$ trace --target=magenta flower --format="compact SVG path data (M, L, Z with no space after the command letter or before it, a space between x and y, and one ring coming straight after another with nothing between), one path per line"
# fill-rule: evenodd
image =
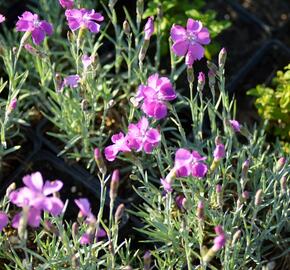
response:
M9 198L11 202L19 207L24 208L28 208L28 224L33 227L39 227L41 211L46 211L50 213L54 216L56 216L60 214L63 208L63 204L60 199L52 196L47 196L59 191L63 185L62 181L56 180L52 182L48 181L43 182L42 175L38 172L23 177L23 182L25 186L14 191L10 193ZM21 215L19 212L13 219L12 224L14 227L18 227L19 220L20 220Z
M215 227L215 231L217 235L217 237L215 237L214 242L214 246L211 248L216 252L222 249L225 245L226 241L226 237L224 232L221 226L219 225Z
M143 100L143 104L141 108L145 114L158 120L166 117L167 113L167 108L166 101L170 101L176 99L176 94L171 83L169 79L165 77L161 77L157 74L154 74L149 77L147 81L147 85L140 85L135 98L138 103Z
M8 218L6 214L4 212L0 211L0 232L2 231L5 226L7 226L8 222Z
M84 217L90 217L92 214L90 204L88 200L89 199L83 198L78 199L74 200L77 205L78 206L80 210L80 214Z
M150 40L151 37L154 32L154 21L152 16L150 17L149 17L145 25L144 30L145 35L144 39L146 40Z
M3 23L6 19L4 15L0 14L0 23Z
M65 11L65 14L68 22L69 28L73 31L75 31L81 28L88 29L93 33L98 33L100 30L100 24L96 23L104 20L104 18L100 13L96 12L93 10L88 10L83 8L81 9L69 9Z
M104 151L106 159L109 161L114 161L116 157L119 152L130 152L131 150L128 145L127 136L123 136L125 135L121 132L112 136L111 140L114 144L107 147L106 147Z
M185 196L182 194L178 195L175 199L176 204L178 207L178 208L182 210L183 208L184 210L184 205L186 200Z
M65 78L64 79L63 85L66 86L70 87L71 88L77 88L80 81L80 79L79 75L70 75Z
M241 128L241 127L240 123L236 120L229 120L229 122L232 128L235 132L240 132Z
M128 146L138 152L144 149L145 153L151 153L156 146L157 146L161 139L161 136L158 130L154 128L149 128L149 123L147 118L143 117L142 117L137 124L130 124L128 128L128 133L127 137L128 141Z
M64 8L66 9L70 9L73 8L74 4L74 0L59 0L60 5Z
M187 177L191 175L198 178L203 178L206 174L208 169L206 164L202 162L206 159L206 157L202 157L197 151L193 151L191 152L185 149L181 148L176 151L175 156L175 163L174 165L176 172L177 177Z
M196 59L200 60L204 55L204 48L200 45L206 45L210 43L210 35L208 29L204 27L200 21L196 21L192 19L187 19L187 25L186 30L184 27L177 25L173 25L171 29L171 37L174 43L172 47L173 52L178 56L182 56L186 55L186 65L191 66Z
M38 15L32 13L28 11L26 11L21 16L16 24L16 30L22 32L31 32L32 38L34 44L39 45L44 39L46 35L52 35L53 31L53 28L51 24L44 20L40 21Z
M225 146L222 144L218 144L218 146L217 144L213 154L215 162L216 161L218 161L224 158L225 156Z

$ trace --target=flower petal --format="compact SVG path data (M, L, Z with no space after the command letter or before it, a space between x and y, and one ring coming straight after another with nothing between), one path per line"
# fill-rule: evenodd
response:
M175 42L172 47L173 52L178 56L184 56L188 50L189 44L190 43L186 40L179 40Z
M187 37L186 35L186 31L182 26L178 25L173 25L171 29L171 30L170 34L173 41L175 42L181 40L185 41Z

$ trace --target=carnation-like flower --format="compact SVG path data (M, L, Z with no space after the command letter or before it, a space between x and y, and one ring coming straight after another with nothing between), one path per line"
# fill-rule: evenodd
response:
M0 14L0 23L3 23L6 19L4 15Z
M145 25L144 30L145 35L144 39L146 40L150 40L151 37L154 32L154 21L152 16L150 17L149 17Z
M69 28L73 31L75 31L81 28L89 29L92 33L98 33L100 30L100 24L96 22L100 22L104 20L104 18L100 13L96 12L93 10L88 10L83 8L81 9L69 9L65 11L65 14L68 22Z
M38 227L40 222L41 211L46 211L50 213L54 216L56 216L60 214L63 208L63 203L58 197L48 196L58 191L62 188L63 184L61 181L57 180L51 182L47 181L43 182L42 176L38 171L29 175L23 177L23 182L25 186L14 191L10 193L9 198L11 202L19 207L24 208L28 208L28 224L33 227ZM21 215L20 213L15 215L12 222L12 226L16 228L18 227Z
M206 174L208 170L208 169L207 165L203 162L206 158L207 157L202 157L197 151L193 151L191 152L185 149L181 148L176 151L175 156L175 163L174 165L176 172L177 177L187 177L191 175L198 178L203 178Z
M128 133L127 138L128 142L128 146L138 152L144 149L145 153L151 153L153 149L157 146L161 139L161 136L158 130L154 128L149 128L149 122L147 118L143 117L142 117L137 124L130 124L128 128Z
M107 147L106 147L104 151L106 159L109 161L114 161L116 157L119 152L130 152L131 150L128 145L127 136L126 136L121 132L112 136L111 140L114 144Z
M65 78L64 79L64 83L63 81L64 86L67 86L71 88L75 88L78 87L79 81L80 83L80 79L79 75L70 75Z
M200 21L196 21L192 19L188 19L186 29L179 25L173 25L171 29L171 37L174 43L172 47L173 52L178 56L186 56L186 65L191 66L196 59L200 60L204 55L204 49L201 45L206 45L210 43L210 35L208 29L204 27Z
M170 101L176 99L176 94L171 83L169 79L165 77L160 77L160 79L158 74L154 74L149 77L147 81L147 85L140 85L135 98L138 103L143 100L142 109L145 114L158 120L166 117L167 113L167 108L166 101Z
M220 250L225 246L226 242L226 237L224 232L221 226L219 225L215 227L215 231L217 235L217 238L216 236L214 240L214 244L212 248L215 252L216 252Z
M44 20L40 21L39 16L28 11L25 11L21 16L16 24L16 30L22 32L29 32L31 33L34 44L39 45L44 39L46 35L52 35L53 31L53 28L51 24Z
M1 211L0 212L0 232L2 231L5 226L7 226L8 222L8 218L6 214L7 213L5 213Z
M73 8L74 4L74 0L59 0L60 5L64 8L66 9L70 9Z

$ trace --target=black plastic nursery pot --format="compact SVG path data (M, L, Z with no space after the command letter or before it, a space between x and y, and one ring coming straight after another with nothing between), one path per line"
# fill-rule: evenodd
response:
M227 84L227 89L229 93L235 95L237 102L238 113L237 117L239 121L247 123L251 125L259 119L253 104L255 98L250 96L246 95L247 90L252 88L259 84L269 84L278 70L283 70L284 66L290 63L290 48L278 40L272 39L263 44L249 60L244 66L233 78L231 82Z
M236 10L246 18L251 21L255 24L259 26L261 29L269 34L274 34L284 29L286 25L290 23L290 4L288 0L270 0L272 1L258 0L253 1L251 0L227 0L228 3Z

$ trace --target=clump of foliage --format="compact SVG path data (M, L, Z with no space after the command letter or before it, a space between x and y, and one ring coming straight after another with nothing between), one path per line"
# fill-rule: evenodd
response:
M290 149L289 145L290 139L290 64L284 68L284 71L278 71L276 77L274 77L270 86L262 85L258 85L254 88L249 90L247 94L252 95L257 97L255 105L261 118L269 123L267 125L268 130L272 135L277 136L283 141L285 142L285 150L290 154Z

